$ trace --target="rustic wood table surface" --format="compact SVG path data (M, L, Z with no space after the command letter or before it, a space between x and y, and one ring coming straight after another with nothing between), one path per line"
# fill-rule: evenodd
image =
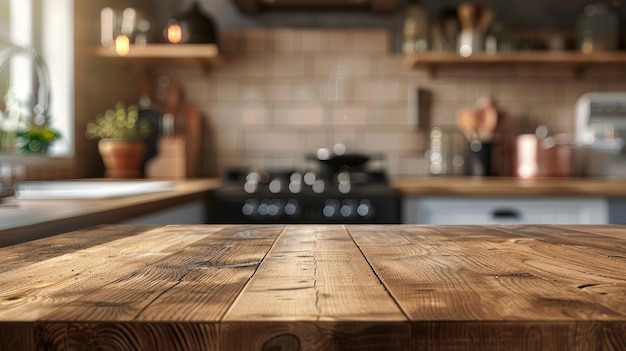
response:
M316 350L626 350L626 226L454 226L372 225L226 226L200 225L196 226L103 226L59 235L0 249L0 350L248 350L271 351Z

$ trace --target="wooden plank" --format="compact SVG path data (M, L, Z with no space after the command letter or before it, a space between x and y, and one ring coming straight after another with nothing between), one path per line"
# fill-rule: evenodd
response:
M601 337L602 342L602 346L601 350L610 351L623 351L626 347L626 322L619 323L613 323L609 326L605 326L603 329L603 333Z
M304 226L289 226L263 261L260 267L224 317L222 329L222 345L239 345L233 349L252 350L270 350L273 343L287 342L290 346L282 345L284 350L295 350L295 344L302 349L349 350L367 350L370 344L391 346L385 349L405 349L395 343L407 345L401 340L407 340L409 333L407 320L376 277L343 226L308 225ZM357 336L368 330L369 336Z
M191 242L169 255L162 257L149 257L142 261L143 264L119 279L109 280L108 284L65 305L43 318L52 320L125 321L175 322L184 321L218 322L247 282L282 230L284 226L232 227L219 231L210 236L206 235L214 226L180 226L180 228L195 234L204 236L202 240ZM165 232L174 238L180 234L171 225Z
M546 225L542 226L532 225L521 225L514 228L514 233L562 245L566 245L570 247L574 247L603 256L626 258L626 225L621 225L609 226L587 225L563 226L565 225ZM493 229L501 229L507 232L511 231L509 226L494 226Z
M241 322L225 322L220 325L220 345L225 349L243 351L270 351L274 350L287 351L315 350L334 351L405 351L412 350L410 336L410 325L405 322L350 322L346 321L332 322L299 322L295 321L283 322L276 321L270 322Z
M446 227L408 226L397 227L348 226L349 230L377 273L412 321L412 342L416 350L524 350L547 349L610 350L623 349L625 313L623 299L625 276L617 277L620 282L607 300L602 294L589 294L573 286L591 273L601 274L614 271L615 267L595 266L602 260L577 248L530 238L517 233L512 226L507 233L489 227L463 226Z
M95 55L106 57L129 58L197 58L215 60L219 60L219 50L217 45L211 44L150 44L150 45L143 47L132 46L127 56L118 56L113 48L99 47L95 49Z
M537 322L546 321L582 321L586 320L605 321L625 319L624 307L615 301L623 299L617 296L611 302L601 301L597 296L585 293L560 281L569 275L578 281L586 281L587 270L614 274L611 279L621 283L625 282L626 277L615 272L615 267L601 267L602 261L568 247L547 243L511 233L507 234L482 227L470 226L441 226L437 227L407 226L348 226L349 231L383 282L412 321L485 321L524 320Z
M426 351L452 351L465 350L498 351L502 350L513 351L544 350L586 350L591 351L612 349L603 347L603 334L602 323L581 323L571 322L537 323L500 321L479 323L469 322L441 321L443 322L434 322L416 323L413 329L413 342L415 350Z
M0 349L4 350L19 351L28 351L35 350L35 323L2 323L0 326Z
M235 227L223 230L217 233L209 239L192 244L189 249L181 253L183 258L190 258L198 255L197 265L193 261L184 264L193 268L178 284L164 293L138 316L137 320L215 321L220 320L255 272L266 255L284 229L284 226L263 225L255 226ZM216 250L215 254L210 254L210 250Z
M52 312L62 306L129 274L151 261L167 256L193 242L210 235L221 227L205 227L201 230L195 230L190 226L172 226L159 228L77 251L67 253L25 266L17 270L0 273L0 319L6 321L35 321ZM53 315L52 319L60 317Z
M111 323L103 322L83 322L77 323L47 322L41 324L38 329L37 342L40 350L73 350L80 351L103 350L166 350L189 351L201 350L206 351L221 351L217 343L217 329L215 325L207 323L174 323L120 322Z
M581 231L571 230L567 227L555 226L519 226L513 227L499 226L492 229L506 232L510 235L529 237L533 239L517 238L506 243L512 249L517 251L515 255L499 255L510 264L522 269L533 270L533 274L554 282L573 291L577 291L596 302L606 305L626 315L626 269L626 237L622 238L600 235L596 235L583 229L588 226L580 226Z
M626 63L626 55L619 53L608 52L597 54L585 54L578 52L556 52L534 51L516 51L514 52L500 52L495 54L483 53L476 53L469 57L463 57L455 53L427 52L410 55L405 58L405 64L410 67L415 67L432 64L441 65L448 64L452 65L465 64L495 64L499 63L506 64L557 64L561 65L574 64L622 64Z
M285 232L264 260L254 276L223 319L227 321L253 321L257 320L304 321L370 320L374 317L380 321L405 321L406 319L379 281L346 231L342 226L307 225L309 226L288 226Z
M136 226L110 225L108 226L98 226L90 228L57 235L49 238L31 241L23 244L0 248L0 255L3 259L3 263L0 267L0 273L15 270L34 263L45 260L71 252L102 244L106 242L115 240L135 235L151 229L155 229L155 226ZM97 232L95 236L93 232Z

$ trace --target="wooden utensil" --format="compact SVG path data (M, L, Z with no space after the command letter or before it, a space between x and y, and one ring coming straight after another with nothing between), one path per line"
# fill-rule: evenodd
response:
M476 119L475 112L470 109L460 109L457 114L457 125L463 134L464 134L468 141L477 140L476 125Z
M457 12L462 29L470 30L474 28L475 16L475 9L474 5L468 2L463 2L458 5Z
M489 8L485 8L482 13L478 21L477 28L481 33L483 33L487 32L495 17L495 12Z
M498 112L491 99L487 97L483 97L477 101L476 120L475 128L477 136L480 141L487 142L491 141L493 138L493 134L497 126L498 120Z

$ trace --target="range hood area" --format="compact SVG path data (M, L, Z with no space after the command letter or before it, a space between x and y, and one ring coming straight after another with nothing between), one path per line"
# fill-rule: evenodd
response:
M383 12L390 12L399 8L401 0L232 0L235 5L243 12L252 13L266 11L297 11L332 10L360 11Z

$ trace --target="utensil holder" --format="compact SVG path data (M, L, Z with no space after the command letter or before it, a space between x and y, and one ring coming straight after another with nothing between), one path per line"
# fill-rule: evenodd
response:
M483 33L473 29L463 29L459 34L457 45L457 50L460 56L465 57L469 57L476 52L480 52L484 51L484 38Z
M482 142L478 140L470 141L469 149L470 173L474 176L489 176L493 175L492 170L492 142Z

